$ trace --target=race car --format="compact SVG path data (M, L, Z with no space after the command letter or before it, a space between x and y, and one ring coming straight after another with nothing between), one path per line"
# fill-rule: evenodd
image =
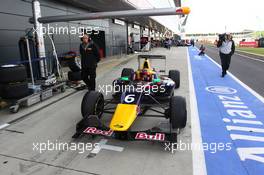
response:
M81 106L81 111L83 118L76 126L76 132L73 136L74 139L86 134L91 135L99 135L111 138L126 140L143 140L163 142L177 142L177 134L186 126L187 118L186 102L184 97L178 96L174 96L174 88L179 87L180 83L179 71L173 70L169 71L169 76L161 75L153 68L151 68L150 61L152 59L164 59L166 64L166 57L162 55L139 55L138 57L139 63L142 58L144 61L141 67L140 63L139 68L135 73L133 69L127 68L123 69L120 78L114 80L113 85L123 87L129 85L129 88L119 88L120 91L114 93L112 99L105 99L102 93L95 91L88 92L84 95ZM162 117L168 119L170 122L162 123L146 130L135 131L131 128L138 117ZM104 114L111 114L111 122L107 125L100 120ZM158 72L166 73L165 69ZM166 97L166 100L160 99L160 97Z
M174 89L179 88L180 84L180 72L177 70L169 70L168 76L160 74L166 72L166 56L162 55L138 55L138 69L136 72L130 68L125 68L122 70L121 77L113 81L113 86L115 89L113 96L119 98L123 93L127 91L141 88L147 95L151 94L151 98L152 97L159 99L165 99L170 97L174 95ZM152 60L163 60L165 64L165 70L155 70L155 68L152 68L150 62ZM150 96L146 96L142 100L147 100ZM144 60L142 64L141 65L141 60Z

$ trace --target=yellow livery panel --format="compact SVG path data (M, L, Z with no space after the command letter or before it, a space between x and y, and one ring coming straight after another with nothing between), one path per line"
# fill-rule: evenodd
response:
M118 104L112 119L110 125L110 129L114 131L127 131L133 123L135 119L137 116L137 105L133 104Z

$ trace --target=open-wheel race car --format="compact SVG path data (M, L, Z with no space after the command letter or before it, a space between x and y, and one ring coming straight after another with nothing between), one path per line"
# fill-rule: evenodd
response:
M113 96L118 98L124 93L122 92L132 91L136 88L138 93L142 89L145 93L144 101L148 100L149 98L154 97L159 100L164 99L168 99L174 95L174 89L180 87L180 72L177 70L169 70L169 75L160 75L166 73L166 57L163 55L138 55L138 70L136 71L130 68L125 68L122 70L121 77L113 81L114 92ZM151 67L151 61L153 60L164 61L164 69L157 70ZM159 61L159 67L163 66ZM141 59L143 61L141 64ZM151 94L151 96L147 95Z
M139 55L138 58L139 66L137 72L129 68L124 68L121 74L121 77L113 81L113 90L114 88L113 98L109 99L105 99L102 93L95 91L88 92L84 95L81 106L81 110L83 119L77 123L76 132L73 136L73 138L77 138L84 134L95 135L99 135L111 138L126 140L144 140L164 142L177 142L177 135L181 129L186 126L187 116L186 103L185 98L178 96L174 96L174 89L180 87L180 73L176 70L170 70L168 75L161 75L160 73L166 73L166 57L162 55ZM137 117L162 117L170 120L169 121L145 130L135 131L131 129ZM165 61L165 70L156 71L150 64L152 59L160 59ZM101 119L104 114L110 114L112 118L109 125L104 124ZM140 60L144 60L141 66Z

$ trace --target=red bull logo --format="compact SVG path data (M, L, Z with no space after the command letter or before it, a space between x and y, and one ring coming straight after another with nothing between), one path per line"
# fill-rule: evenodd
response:
M154 134L156 135L150 135L146 133L142 132L140 132L136 134L135 139L140 140L149 140L160 141L164 141L165 139L165 134L159 133Z
M83 132L89 134L99 135L106 136L112 136L113 132L112 130L104 131L105 130L100 130L94 127L90 127L86 128Z

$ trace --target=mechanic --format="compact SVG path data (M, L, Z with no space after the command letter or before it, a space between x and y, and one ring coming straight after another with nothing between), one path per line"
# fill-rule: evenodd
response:
M226 74L226 72L229 68L231 60L231 58L235 51L235 45L233 39L232 41L232 36L229 34L221 34L223 35L219 35L219 40L217 44L218 49L219 47L219 52L221 61L222 69L222 76L223 78Z
M100 60L99 52L98 47L94 44L89 35L85 34L84 35L81 39L82 43L81 42L80 47L81 63L81 68L82 66L81 73L82 79L85 83L90 91L93 90L95 90L96 82L96 70L97 64Z

